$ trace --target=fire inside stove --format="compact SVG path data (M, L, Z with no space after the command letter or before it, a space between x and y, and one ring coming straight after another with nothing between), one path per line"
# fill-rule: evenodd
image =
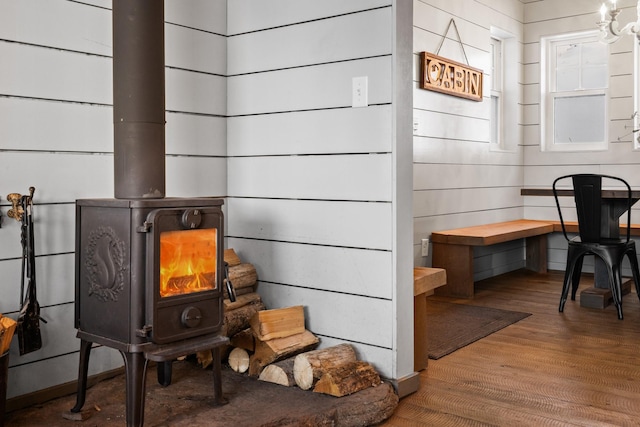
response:
M189 294L210 290L215 290L217 286L217 229L168 231L160 232L160 298Z

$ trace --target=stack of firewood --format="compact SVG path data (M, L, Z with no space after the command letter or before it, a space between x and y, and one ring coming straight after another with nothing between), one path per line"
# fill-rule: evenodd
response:
M250 319L250 328L231 338L231 344L233 349L229 355L229 364L235 371L243 373L248 371L250 376L259 376L266 366L316 347L319 342L318 338L305 328L304 310L302 306L295 306L286 308L258 311Z
M252 264L242 262L232 248L224 251L224 258L229 267L229 277L235 289L236 301L231 303L225 290L224 304L225 312L222 332L230 339L230 345L226 355L228 364L234 371L256 377L260 380L287 386L297 386L304 390L310 390L339 397L348 395L381 383L380 377L372 365L366 362L357 360L356 353L350 344L342 344L318 350L319 339L305 327L304 306L296 306L267 310L256 290L257 278L256 270ZM212 362L211 352L200 352L197 358L204 368Z
M302 389L342 397L378 384L382 381L373 366L363 361L358 361L353 347L348 344L342 344L322 349L314 349L320 342L311 332L305 329L304 311L302 305L258 312L251 319L251 331L255 340L255 351L249 358L248 370L250 375L259 375L259 380L270 382L286 386L296 385ZM230 366L235 366L230 357ZM248 358L243 355L243 361Z
M341 397L381 384L381 378L373 366L366 362L357 360L355 352L351 345L347 343L321 349L313 350L301 353L296 356L266 367L258 379L289 386L296 385L301 389ZM285 376L288 381L281 381Z
M255 268L252 264L243 262L241 260L233 249L228 249L224 251L224 261L228 264L229 278L235 290L236 298L236 302L231 302L225 288L223 301L224 307L224 314L222 330L222 334L228 337L232 340L235 335L240 334L249 327L249 322L252 316L258 311L265 310L265 306L256 290L257 280L257 273ZM212 356L210 351L197 352L197 357L200 364L205 368L209 366L212 362Z

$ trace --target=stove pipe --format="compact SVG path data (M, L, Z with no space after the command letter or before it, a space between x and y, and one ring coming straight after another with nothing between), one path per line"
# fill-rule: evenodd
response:
M115 199L165 198L165 69L164 46L164 5L162 0L113 0L113 101L114 123L114 181Z

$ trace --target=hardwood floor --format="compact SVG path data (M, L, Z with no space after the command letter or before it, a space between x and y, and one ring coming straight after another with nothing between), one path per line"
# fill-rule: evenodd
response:
M579 291L592 284L591 277L584 276L575 302L568 300L563 314L558 312L562 273L554 272L542 275L522 270L475 283L476 296L470 300L434 297L465 304L480 305L532 313L529 317L438 360L429 360L427 369L420 373L421 385L419 391L402 399L393 416L382 425L391 426L640 426L640 305L635 290L623 299L624 320L618 320L614 306L603 309L581 308L579 302Z

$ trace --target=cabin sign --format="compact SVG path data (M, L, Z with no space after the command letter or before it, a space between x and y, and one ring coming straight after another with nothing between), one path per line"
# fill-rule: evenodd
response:
M420 88L439 92L476 101L482 101L482 93L483 71L458 62L450 60L428 52L421 52L420 56L421 64Z

